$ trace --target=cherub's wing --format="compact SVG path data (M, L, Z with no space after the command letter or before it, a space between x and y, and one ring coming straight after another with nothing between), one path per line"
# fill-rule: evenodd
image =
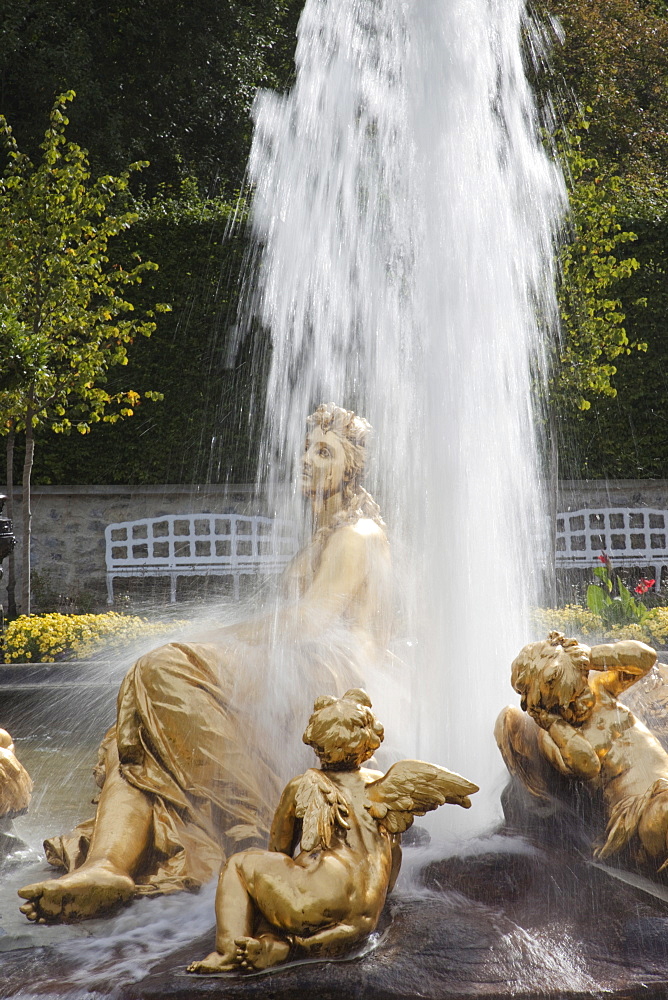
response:
M30 802L32 787L32 782L27 772L17 759L12 750L0 747L0 817L19 813L25 810Z
M350 829L347 821L348 805L336 787L323 772L315 769L309 769L302 777L295 795L295 815L302 820L301 850L309 851L319 848L330 848L333 834L337 826L345 830Z
M408 829L416 815L422 815L447 802L469 808L471 804L468 796L478 791L478 786L457 774L439 766L416 760L403 760L394 764L384 776L367 785L366 791L368 802L366 806L372 817L390 833L401 833Z

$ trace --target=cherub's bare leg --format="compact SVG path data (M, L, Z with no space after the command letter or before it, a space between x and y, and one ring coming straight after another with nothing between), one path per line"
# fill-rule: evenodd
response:
M254 911L253 901L247 889L241 871L241 867L246 855L261 852L245 851L231 857L220 873L216 895L215 907L216 915L216 950L202 960L191 963L186 970L190 972L200 974L233 970L240 965L236 941L249 937L253 933Z
M128 783L120 774L117 757L108 768L107 777L101 793L96 818L96 823L87 858L81 867L57 879L50 879L29 885L19 890L19 895L28 901L20 908L29 920L38 922L71 921L101 914L132 898L135 888L133 876L151 841L152 835L152 804L148 796Z
M266 934L263 920L257 937L253 936L254 928L262 918L288 934L297 934L326 923L327 929L300 940L300 948L318 955L320 949L332 953L345 944L358 938L373 929L374 921L358 920L355 925L336 922L337 914L347 914L350 908L350 886L345 879L340 883L333 881L329 869L321 884L317 871L305 869L282 853L251 849L235 855L229 860L221 872L216 898L216 915L217 921L216 952L199 963L193 963L188 969L193 972L222 971L244 964L245 968L264 968L287 959L290 948L287 939L281 939L280 931ZM328 908L327 918L323 912L323 900Z
M214 951L201 960L193 962L187 966L186 971L192 973L202 975L233 971L234 969L238 968L237 954L236 945L233 950L225 954Z

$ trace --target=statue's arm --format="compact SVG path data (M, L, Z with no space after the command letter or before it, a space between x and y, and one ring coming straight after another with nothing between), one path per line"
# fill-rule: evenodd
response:
M586 780L596 777L600 771L600 761L590 743L579 733L577 729L559 717L552 717L546 728L541 727L538 741L541 751L550 764L562 774Z
M589 741L573 726L567 722L555 711L549 711L541 707L533 707L527 711L541 729L538 742L542 754L554 768L566 775L587 780L596 776L600 771L600 761Z
M272 822L268 845L270 851L282 853L292 857L299 835L299 824L295 812L295 795L301 776L292 780L286 787L283 792Z
M395 835L392 839L391 859L392 857L390 876L388 884L388 894L392 891L396 883L400 871L402 860L401 835Z
M366 520L353 525L345 526L334 531L328 540L323 551L318 569L311 583L298 602L299 613L310 618L312 612L327 613L332 617L341 612L357 594L368 576L370 548L385 540L382 529L371 521Z
M653 648L639 641L633 640L623 640L618 642L598 645L591 648L590 661L592 669L603 672L603 676L598 679L598 684L615 697L627 689L648 673L656 663L657 655Z
M370 520L363 520L364 528L358 524L341 527L333 532L324 548L318 569L312 581L298 600L280 607L275 614L241 623L232 627L237 638L253 644L267 641L276 635L296 635L302 638L319 637L329 622L344 611L359 592L369 572L370 548L385 549L387 543L382 529Z
M537 739L537 743L540 751L554 769L565 775L571 775L571 770L564 761L561 752L556 744L546 730L540 729Z

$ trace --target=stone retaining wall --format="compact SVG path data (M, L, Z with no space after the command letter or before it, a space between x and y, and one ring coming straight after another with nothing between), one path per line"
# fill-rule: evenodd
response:
M668 480L633 480L587 481L571 480L561 482L558 507L560 511L600 507L651 507L668 511Z
M33 492L33 524L32 555L36 599L52 606L58 594L74 599L77 610L100 609L105 606L105 554L104 529L108 523L174 513L267 513L263 497L258 497L252 484L202 486L64 486L36 487ZM668 508L668 480L629 480L623 481L565 481L560 484L559 510L576 509L580 507L615 506ZM20 492L17 488L14 494L15 511L14 518L15 532L20 543ZM6 604L6 588L0 585L0 603ZM143 581L135 580L131 584L140 588ZM184 581L185 588L194 581ZM160 589L158 599L165 599Z

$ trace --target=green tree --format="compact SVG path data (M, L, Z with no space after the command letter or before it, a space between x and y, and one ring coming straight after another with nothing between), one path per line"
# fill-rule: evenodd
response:
M575 406L582 411L590 408L592 395L616 396L616 390L611 381L616 372L614 361L620 356L646 350L647 344L629 338L625 325L625 314L618 293L619 285L639 268L636 258L619 253L623 245L636 240L635 233L625 230L619 221L619 206L622 181L616 174L601 170L597 159L582 154L580 132L573 133L560 144L560 154L570 182L570 204L569 231L561 251L559 295L561 334L553 391L561 406Z
M587 122L579 121L580 130L561 134L556 146L569 186L570 211L560 251L558 297L560 327L553 375L551 380L548 431L549 446L551 523L556 526L558 483L564 464L562 457L564 418L573 426L573 414L588 411L592 398L616 396L612 379L616 372L615 359L646 349L646 344L630 339L625 326L626 316L617 291L640 268L637 260L622 253L624 246L636 240L635 233L626 230L617 219L622 181L616 174L601 170L597 159L583 155L580 136L587 131Z
M588 200L606 192L618 230L638 236L624 246L618 241L612 255L618 262L628 258L634 273L612 276L603 295L612 302L607 312L618 317L598 359L591 357L591 322L585 332L584 357L578 357L577 324L584 311L577 286L569 297L562 288L562 312L573 309L571 323L565 323L566 364L561 373L560 420L561 464L568 476L637 478L668 476L667 424L668 390L664 374L668 360L668 344L665 337L667 307L665 285L668 266L668 5L662 0L535 0L533 7L545 23L554 18L560 25L534 79L549 124L556 118L564 130L577 131L585 107L590 128L579 134L579 155L598 163L573 182L574 214L586 217ZM593 387L587 371L593 361L598 368ZM634 345L647 345L647 351L634 349ZM593 179L600 178L595 190L590 186ZM578 254L576 242L568 252ZM591 406L579 410L583 400Z
M641 266L622 282L618 290L626 317L624 324L629 334L647 344L647 351L619 355L614 362L616 372L612 379L617 395L591 396L591 408L583 412L572 406L562 411L562 461L567 477L638 479L662 479L668 477L668 339L665 332L668 327L668 213L658 219L634 217L632 224L638 239L624 249L631 251ZM624 206L622 202L619 215L623 216Z
M109 263L108 242L135 222L138 214L128 209L127 192L131 173L144 165L137 162L119 176L104 176L92 181L86 152L64 136L68 120L63 111L75 95L71 91L56 99L41 147L41 160L36 166L19 150L7 121L0 116L0 125L9 161L0 183L0 326L4 334L0 346L0 370L7 373L0 384L0 431L8 436L8 477L12 474L14 434L23 429L25 436L22 514L22 611L30 614L30 541L31 515L30 492L35 428L43 424L55 432L66 433L73 428L86 435L94 424L132 416L142 397L136 391L125 389L111 393L103 385L110 367L127 365L128 346L139 336L149 337L155 328L154 309L147 310L147 318L132 317L133 308L124 291L158 265L133 257L130 266ZM170 308L157 305L156 311Z
M243 220L243 203L201 196L192 180L173 196L160 195L136 204L139 219L132 229L116 238L110 254L112 261L122 261L134 246L160 266L127 292L138 312L150 307L153 302L168 298L173 307L150 339L141 338L131 352L127 367L110 372L106 385L110 393L121 387L119 379L150 386L164 394L163 403L145 403L135 418L123 424L98 426L94 435L54 435L38 429L34 481L40 484L246 482L255 477L259 426L254 416L263 406L250 408L250 400L261 393L264 379L261 360L266 342L258 329L237 351L234 347L242 264L249 250Z
M589 106L590 127L582 145L586 154L597 158L602 165L624 175L646 178L651 174L664 179L668 170L668 21L665 4L656 0L536 0L535 7L539 16L557 20L559 26L546 62L541 67L535 81L546 105L557 96L557 111L569 125L577 123L583 107Z

